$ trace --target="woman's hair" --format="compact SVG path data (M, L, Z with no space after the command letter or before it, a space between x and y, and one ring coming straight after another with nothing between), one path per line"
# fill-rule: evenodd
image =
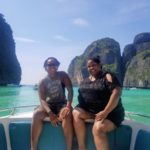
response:
M60 64L60 63L56 58L52 57L48 57L44 62L43 68L44 67L45 68L49 65L54 65L59 66Z
M88 60L91 60L98 64L101 64L100 56L96 55L98 56L89 57Z

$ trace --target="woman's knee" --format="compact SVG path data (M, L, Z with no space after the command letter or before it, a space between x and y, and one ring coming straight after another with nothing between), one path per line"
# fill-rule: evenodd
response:
M100 136L106 134L106 132L107 132L104 124L100 123L94 123L92 130L93 135L99 135Z

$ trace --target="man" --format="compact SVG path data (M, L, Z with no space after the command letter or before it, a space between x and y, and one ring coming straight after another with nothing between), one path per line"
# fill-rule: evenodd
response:
M43 125L43 120L45 117L49 117L50 121L53 126L57 126L58 123L62 122L62 126L64 133L65 138L66 140L67 150L71 150L72 148L73 131L72 118L72 106L71 106L73 95L73 90L71 81L68 75L63 71L58 71L58 66L59 68L60 63L57 59L53 57L50 57L46 59L44 63L44 67L47 73L46 77L40 81L38 89L39 93L39 96L41 104L35 111L33 115L33 119L31 129L31 150L37 150L37 146L39 137L41 133ZM67 97L66 98L65 92L65 88L67 89L68 93Z

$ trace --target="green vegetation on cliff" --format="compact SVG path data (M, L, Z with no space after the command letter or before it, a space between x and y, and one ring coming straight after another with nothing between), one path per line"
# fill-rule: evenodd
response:
M150 86L150 50L146 50L146 51L139 52L135 57L133 57L132 61L130 63L126 72L124 81L124 85L131 87L132 86L136 87L149 88Z
M125 72L124 82L124 86L129 87L137 87L146 88L150 88L150 33L146 32L147 33L141 33L135 36L134 41L132 45L133 46L129 48L131 49L128 49L128 55L127 53L126 49L124 49L125 51L123 52L127 54L127 55L123 55L123 60L125 68L124 72Z
M146 32L147 33L141 33L135 36L134 41L134 42L125 46L122 57L120 54L120 47L118 42L113 39L109 38L105 38L92 42L86 49L83 54L73 59L68 69L68 72L74 85L78 84L77 83L77 80L80 80L80 78L85 77L89 74L86 68L86 62L87 58L98 55L101 57L101 61L103 65L103 69L111 71L115 73L120 81L123 82L123 86L128 87L150 88L150 33Z
M89 57L92 57L98 55L101 57L102 64L104 64L103 67L104 69L109 70L116 73L118 77L118 78L121 82L121 76L120 72L121 68L120 64L121 59L120 52L120 48L119 43L114 40L115 39L108 38L105 38L95 41L88 46L82 55L79 56L74 58L69 66L68 70L69 76L70 76L73 83L75 86L77 83L77 79L79 75L83 77L86 77L88 74L88 72L86 68L86 62Z

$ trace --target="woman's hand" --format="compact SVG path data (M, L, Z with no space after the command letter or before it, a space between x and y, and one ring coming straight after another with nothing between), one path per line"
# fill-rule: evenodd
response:
M95 115L95 120L98 121L102 121L106 118L108 114L104 111L101 111Z

